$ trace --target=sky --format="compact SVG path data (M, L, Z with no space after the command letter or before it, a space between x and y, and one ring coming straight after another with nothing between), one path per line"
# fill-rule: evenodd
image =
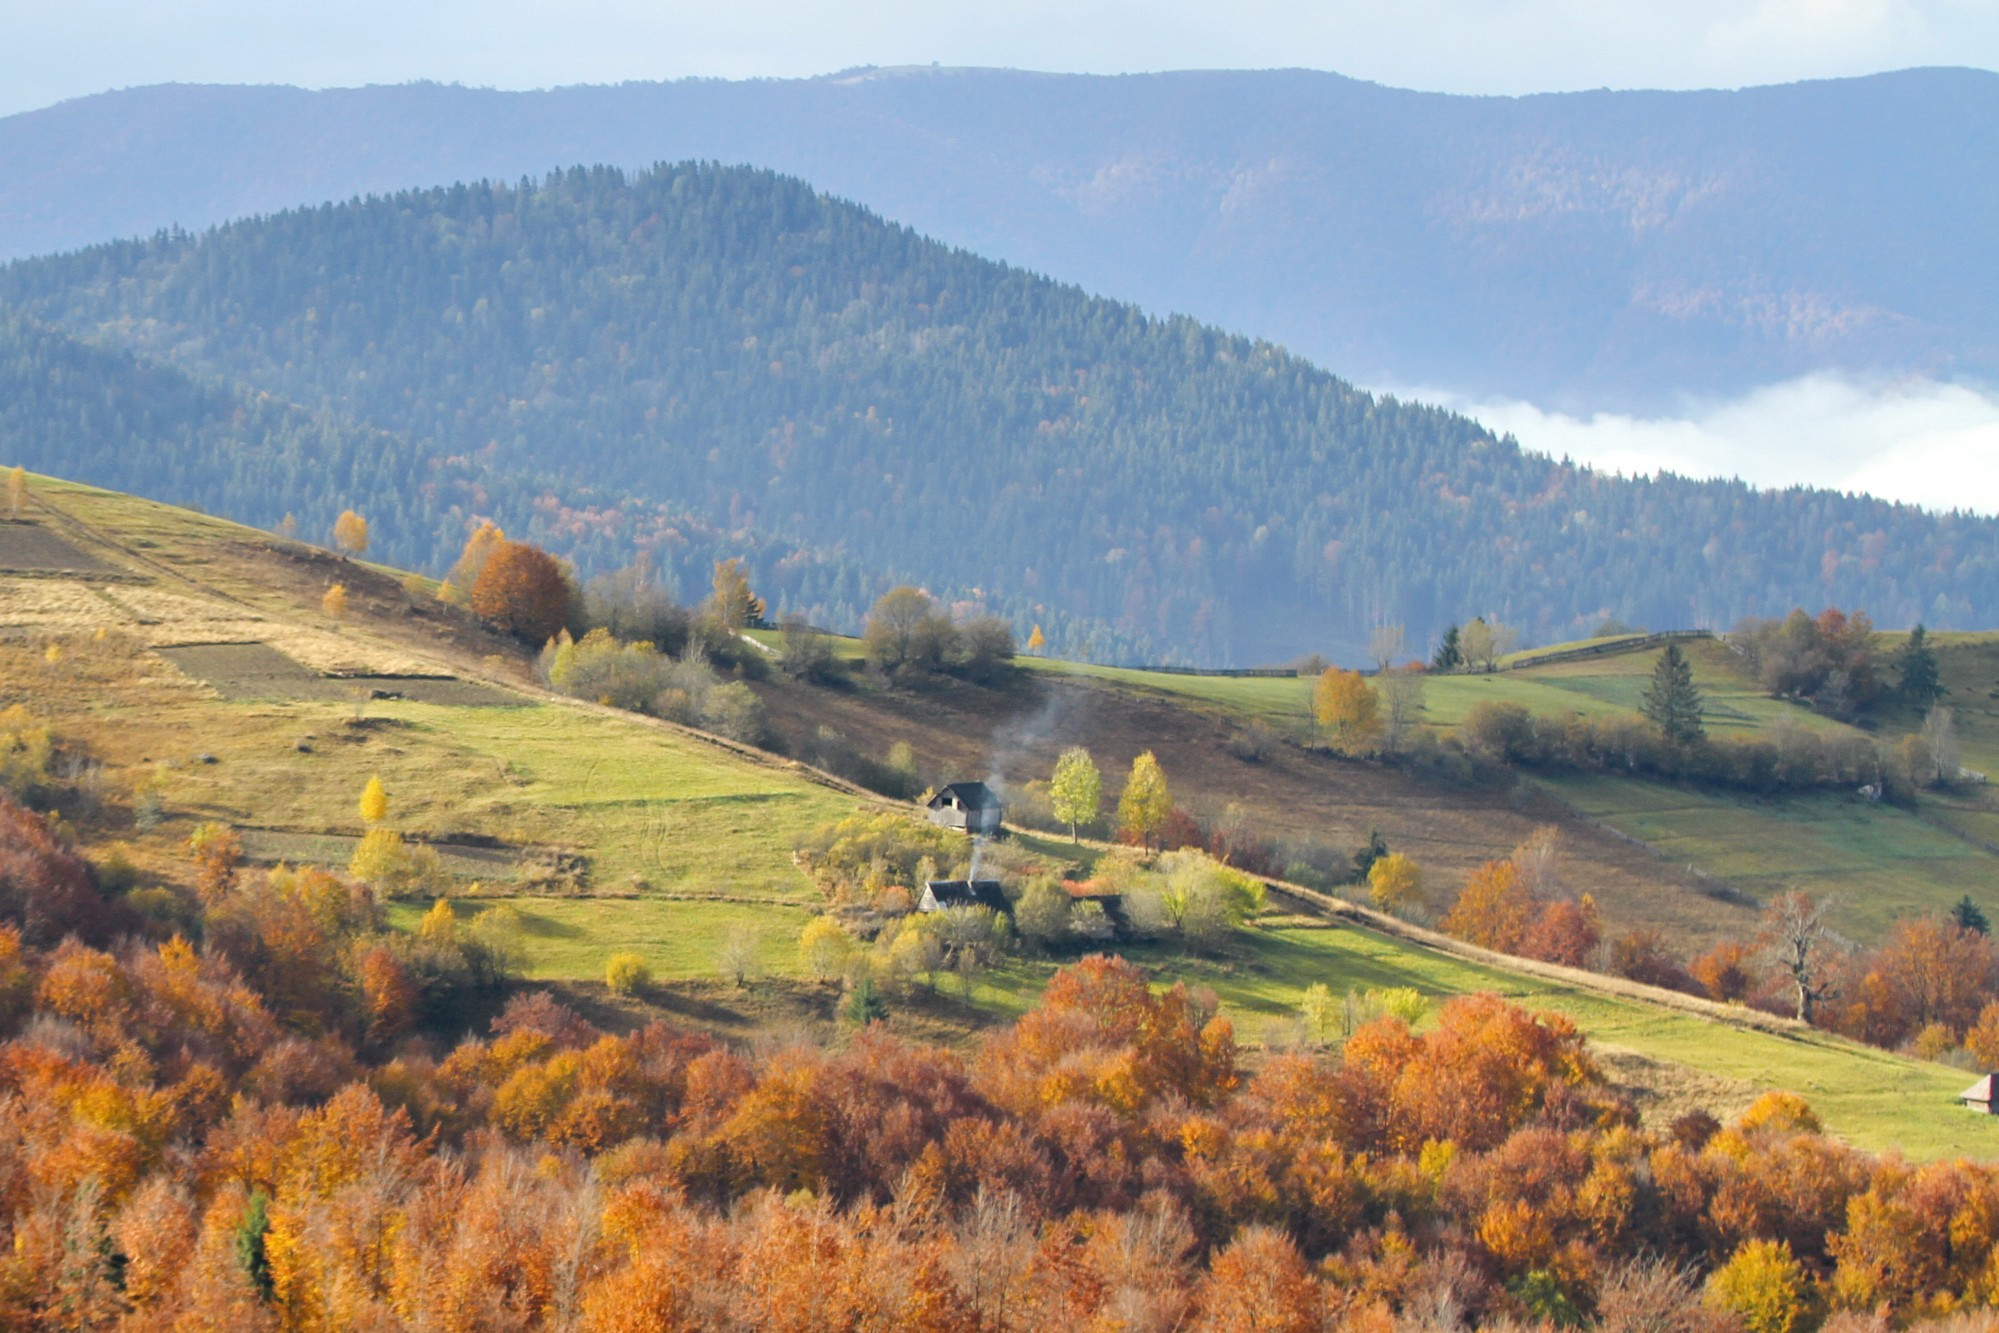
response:
M1106 73L1181 68L1307 66L1406 87L1452 92L1509 94L1600 87L1728 87L1938 63L1999 68L1999 0L1147 0L727 0L177 0L0 0L0 115L111 88L169 81L290 83L318 87L428 79L509 88L691 76L807 76L868 64L979 65Z
M1184 68L1307 66L1403 87L1476 95L1603 88L1733 87L1940 64L1999 69L1999 0L993 0L727 0L180 0L0 0L0 115L117 87L176 81L346 86L425 79L506 88L686 77L803 77L860 66L939 63L1107 73ZM1417 391L1514 433L1526 447L1629 473L1659 471L1860 489L1933 507L1999 512L1999 394L1925 381L1882 384L1810 377L1652 419L1562 416L1521 401L1467 401L1446 386Z

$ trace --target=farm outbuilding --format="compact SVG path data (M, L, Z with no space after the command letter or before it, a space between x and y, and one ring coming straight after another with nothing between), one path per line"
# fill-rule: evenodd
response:
M997 835L1001 830L1004 813L1003 802L984 782L954 782L938 791L929 801L927 807L931 821L939 826L982 836Z
M1102 913L1112 938L1123 940L1134 937L1123 894L1101 890L1088 883L1064 882L1062 886L1072 902L1072 909L1087 904L1094 904Z
M1959 1099L1961 1104L1979 1114L1999 1114L1999 1107L1995 1107L1995 1082L1999 1082L1999 1075L1987 1074L1961 1093Z
M934 880L927 882L916 909L920 912L939 912L955 907L973 906L984 907L1003 914L1011 915L1011 905L999 880Z

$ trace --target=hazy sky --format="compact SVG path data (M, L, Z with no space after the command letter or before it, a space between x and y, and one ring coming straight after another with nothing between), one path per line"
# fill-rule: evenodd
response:
M1226 0L1002 0L974 5L951 0L564 0L89 0L0 0L0 115L106 89L166 81L290 83L317 87L430 79L507 88L697 76L808 76L861 65L943 63L1105 73L1183 68L1308 66L1400 86L1451 92L1504 94L1600 87L1729 87L1944 63L1999 69L1999 0ZM1964 505L1999 514L1999 397L1960 386L1929 383L1865 384L1814 376L1655 419L1559 416L1524 402L1470 401L1441 386L1421 395L1467 409L1532 448L1626 471L1742 476L1765 485L1801 482L1860 489L1938 507Z
M115 0L0 0L0 114L110 88L166 81L275 82L322 86L432 79L511 88L700 75L736 77L811 75L863 64L941 63L1105 72L1206 67L1310 66L1402 86L1444 91L1510 93L1595 87L1734 86L1937 63L1999 68L1999 0L1283 0L1008 0L971 4L950 0L565 0Z

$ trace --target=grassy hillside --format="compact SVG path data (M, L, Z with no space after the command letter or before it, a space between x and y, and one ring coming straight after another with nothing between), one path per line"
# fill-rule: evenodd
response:
M1530 781L1581 816L1653 848L1668 864L1691 868L1758 901L1797 886L1833 896L1838 927L1860 940L1876 940L1896 916L1946 908L1967 894L1989 911L1999 910L1999 790L1983 783L1925 793L1910 807L1873 803L1846 792L1810 792L1764 797L1602 774L1533 773ZM1480 701L1515 703L1543 716L1635 717L1660 650L1652 649L1480 674L1431 677L1426 684L1423 721L1441 734L1457 726ZM1877 710L1865 732L1761 691L1735 654L1718 642L1695 642L1686 648L1706 706L1706 726L1718 738L1768 737L1779 727L1892 740L1921 724L1921 718L1891 704ZM1295 736L1310 735L1310 680L1293 678L1194 676L1033 661L1035 670L1102 680L1152 697L1184 699L1236 719L1262 721ZM1938 635L1940 662L1970 769L1999 774L1999 635ZM1723 930L1740 915L1725 906L1632 901L1613 910L1635 911L1638 919L1680 930L1689 914ZM1883 634L1881 657L1890 658L1904 636Z
M463 862L499 892L539 855L585 854L584 886L594 895L673 894L797 900L809 887L790 861L791 846L811 828L856 808L856 797L794 766L668 725L511 686L520 654L453 612L362 566L186 513L86 488L44 483L35 494L56 512L42 528L102 563L90 578L13 577L0 582L0 653L7 654L6 694L29 704L89 747L115 788L159 776L179 821L140 843L163 855L191 819L214 818L255 827L250 848L289 852L286 835L331 837L335 853L364 830L355 802L368 776L379 776L392 795L392 822L409 835L464 847ZM318 593L336 576L350 588L353 621L339 625L318 611ZM207 651L182 670L175 644L238 643L234 652ZM49 663L36 646L46 640L78 645ZM297 675L264 674L271 646ZM0 525L0 570L6 566L9 537L24 525Z
M441 849L473 912L503 903L518 915L526 973L603 1012L602 965L612 951L640 949L662 978L657 1005L740 1032L768 1023L823 1023L829 996L799 978L794 940L816 899L790 852L817 823L870 805L867 797L798 765L643 718L549 697L519 676L520 653L390 574L180 510L78 486L37 481L28 524L0 523L0 708L24 702L90 757L109 805L88 849L124 841L142 877L187 878L181 843L200 819L239 825L254 856L341 864L362 827L356 801L366 777L379 774L391 793L393 825ZM1612 1070L1655 1115L1701 1102L1731 1110L1766 1086L1794 1087L1818 1101L1835 1130L1866 1146L1899 1145L1913 1155L1999 1152L1999 1126L1965 1117L1947 1099L1964 1074L1811 1035L1771 1036L1476 964L1350 927L1273 914L1208 958L1153 944L1132 951L1159 976L1212 987L1252 1042L1288 1042L1303 988L1411 985L1432 996L1488 988L1571 1014L1603 1046ZM1033 758L1072 735L1104 748L1151 744L1192 791L1240 797L1322 830L1332 810L1396 820L1391 835L1436 861L1500 853L1539 817L1504 794L1428 786L1393 771L1285 752L1250 765L1225 753L1231 721L1168 699L1165 689L1048 669L1000 691L967 687L926 695L774 688L767 695L780 721L802 707L844 726L899 717L912 736L960 735L968 748L931 757L961 764L1003 752ZM982 978L973 992L898 1000L899 1022L959 1035L1025 1007L1055 962L1024 958ZM1650 854L1575 826L1574 865L1643 896ZM721 941L747 933L769 980L741 993L714 978ZM124 812L129 791L157 780L165 798L165 822L142 830ZM332 622L319 611L319 593L335 577L351 588L351 618ZM396 903L391 918L409 925L425 908ZM180 645L237 645L187 656Z

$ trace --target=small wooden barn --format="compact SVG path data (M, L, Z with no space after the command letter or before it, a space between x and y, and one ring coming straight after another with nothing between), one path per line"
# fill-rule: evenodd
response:
M1961 1104L1977 1113L1991 1115L1999 1112L1999 1106L1995 1106L1995 1083L1999 1083L1999 1074L1986 1074L1959 1095Z
M940 912L954 907L971 906L985 907L1003 914L1011 915L1011 905L999 881L982 880L933 880L927 882L916 909L920 912Z
M1133 934L1123 895L1102 889L1093 881L1081 883L1066 881L1061 885L1071 900L1072 908L1087 903L1095 904L1101 910L1111 932L1110 938L1122 940L1132 938Z
M978 836L996 836L1001 830L1005 808L999 797L982 781L952 783L938 791L928 802L929 817L934 824Z

